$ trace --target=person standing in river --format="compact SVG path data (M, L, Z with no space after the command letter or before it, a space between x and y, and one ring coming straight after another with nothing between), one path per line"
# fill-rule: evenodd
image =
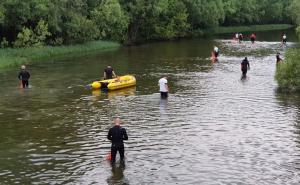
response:
M22 88L28 88L29 84L30 73L26 70L26 66L24 65L21 66L21 71L19 73L18 78L20 81Z
M250 70L250 65L248 60L246 56L243 61L242 60L241 65L242 77L246 77L247 71Z
M160 84L158 84L160 88L159 88L162 100L163 99L164 99L168 98L168 94L169 90L168 84L167 77L165 77L161 78L158 82Z
M114 121L115 126L109 129L108 136L107 134L107 139L108 139L112 142L111 147L111 162L115 164L116 158L117 151L118 153L119 151L121 163L122 162L124 162L124 154L125 152L123 140L128 140L128 136L125 128L124 128L120 126L121 122L120 118L115 118Z
M282 45L286 45L287 41L287 37L286 34L283 34L282 39Z
M116 75L113 68L109 65L108 65L106 69L104 71L104 78L105 80L112 79L114 77L116 77Z

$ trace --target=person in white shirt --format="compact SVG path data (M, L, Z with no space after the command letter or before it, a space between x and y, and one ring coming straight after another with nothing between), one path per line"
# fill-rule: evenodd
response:
M159 89L161 94L161 98L167 98L168 96L168 90L169 92L167 77L164 77L162 78L158 81L160 89L159 87Z

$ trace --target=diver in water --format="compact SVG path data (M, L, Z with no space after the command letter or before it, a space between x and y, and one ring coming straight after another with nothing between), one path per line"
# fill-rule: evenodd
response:
M22 87L24 88L28 88L29 84L30 73L26 70L26 66L24 65L21 66L21 71L19 73L18 77L21 82Z
M116 77L116 75L113 68L109 65L108 65L106 69L104 71L104 78L105 80L112 79L114 77Z

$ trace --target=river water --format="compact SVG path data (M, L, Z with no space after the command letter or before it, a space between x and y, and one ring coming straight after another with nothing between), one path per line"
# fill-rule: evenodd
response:
M276 68L275 53L279 50L282 54L285 49L277 42L282 32L259 33L257 37L260 41L253 45L248 42L240 44L227 40L231 35L223 35L216 38L196 39L155 43L121 49L102 53L96 56L64 61L55 61L27 66L32 74L31 88L24 90L17 89L16 70L3 71L0 75L1 92L0 108L0 184L121 184L205 184L209 185L226 184L242 185L247 184L300 184L300 128L299 124L300 96L292 94L283 94L276 91L277 86L274 76ZM134 74L137 79L137 87L109 93L88 90L85 86L102 75L103 69L107 64L111 64L118 74ZM107 131L112 125L112 117L120 117L129 135L129 139L126 143L126 165L116 164L113 168L105 158L110 149L110 144L106 138ZM168 100L160 100L157 83L161 76L168 76L171 93ZM251 68L246 79L241 80L240 62L245 56L249 57ZM219 46L222 52L218 63L212 63L208 58L214 45ZM290 30L288 47L293 47L294 36Z

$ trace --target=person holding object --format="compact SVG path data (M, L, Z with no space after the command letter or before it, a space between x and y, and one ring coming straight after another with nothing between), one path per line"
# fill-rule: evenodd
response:
M158 81L160 89L161 98L163 99L168 98L168 94L169 90L167 78L168 77L164 77L162 78Z
M104 71L104 78L105 80L112 79L114 77L115 79L116 75L113 68L109 65L108 65L106 69Z
M107 137L111 142L111 163L115 163L116 159L116 155L119 151L121 163L122 162L124 162L124 155L125 151L124 149L124 145L123 141L126 140L128 140L128 136L125 128L124 128L120 126L121 122L120 118L115 118L114 121L115 126L109 129L109 131Z
M22 88L28 88L29 84L30 73L26 70L26 66L24 65L21 66L21 71L19 72L18 79L20 80Z

